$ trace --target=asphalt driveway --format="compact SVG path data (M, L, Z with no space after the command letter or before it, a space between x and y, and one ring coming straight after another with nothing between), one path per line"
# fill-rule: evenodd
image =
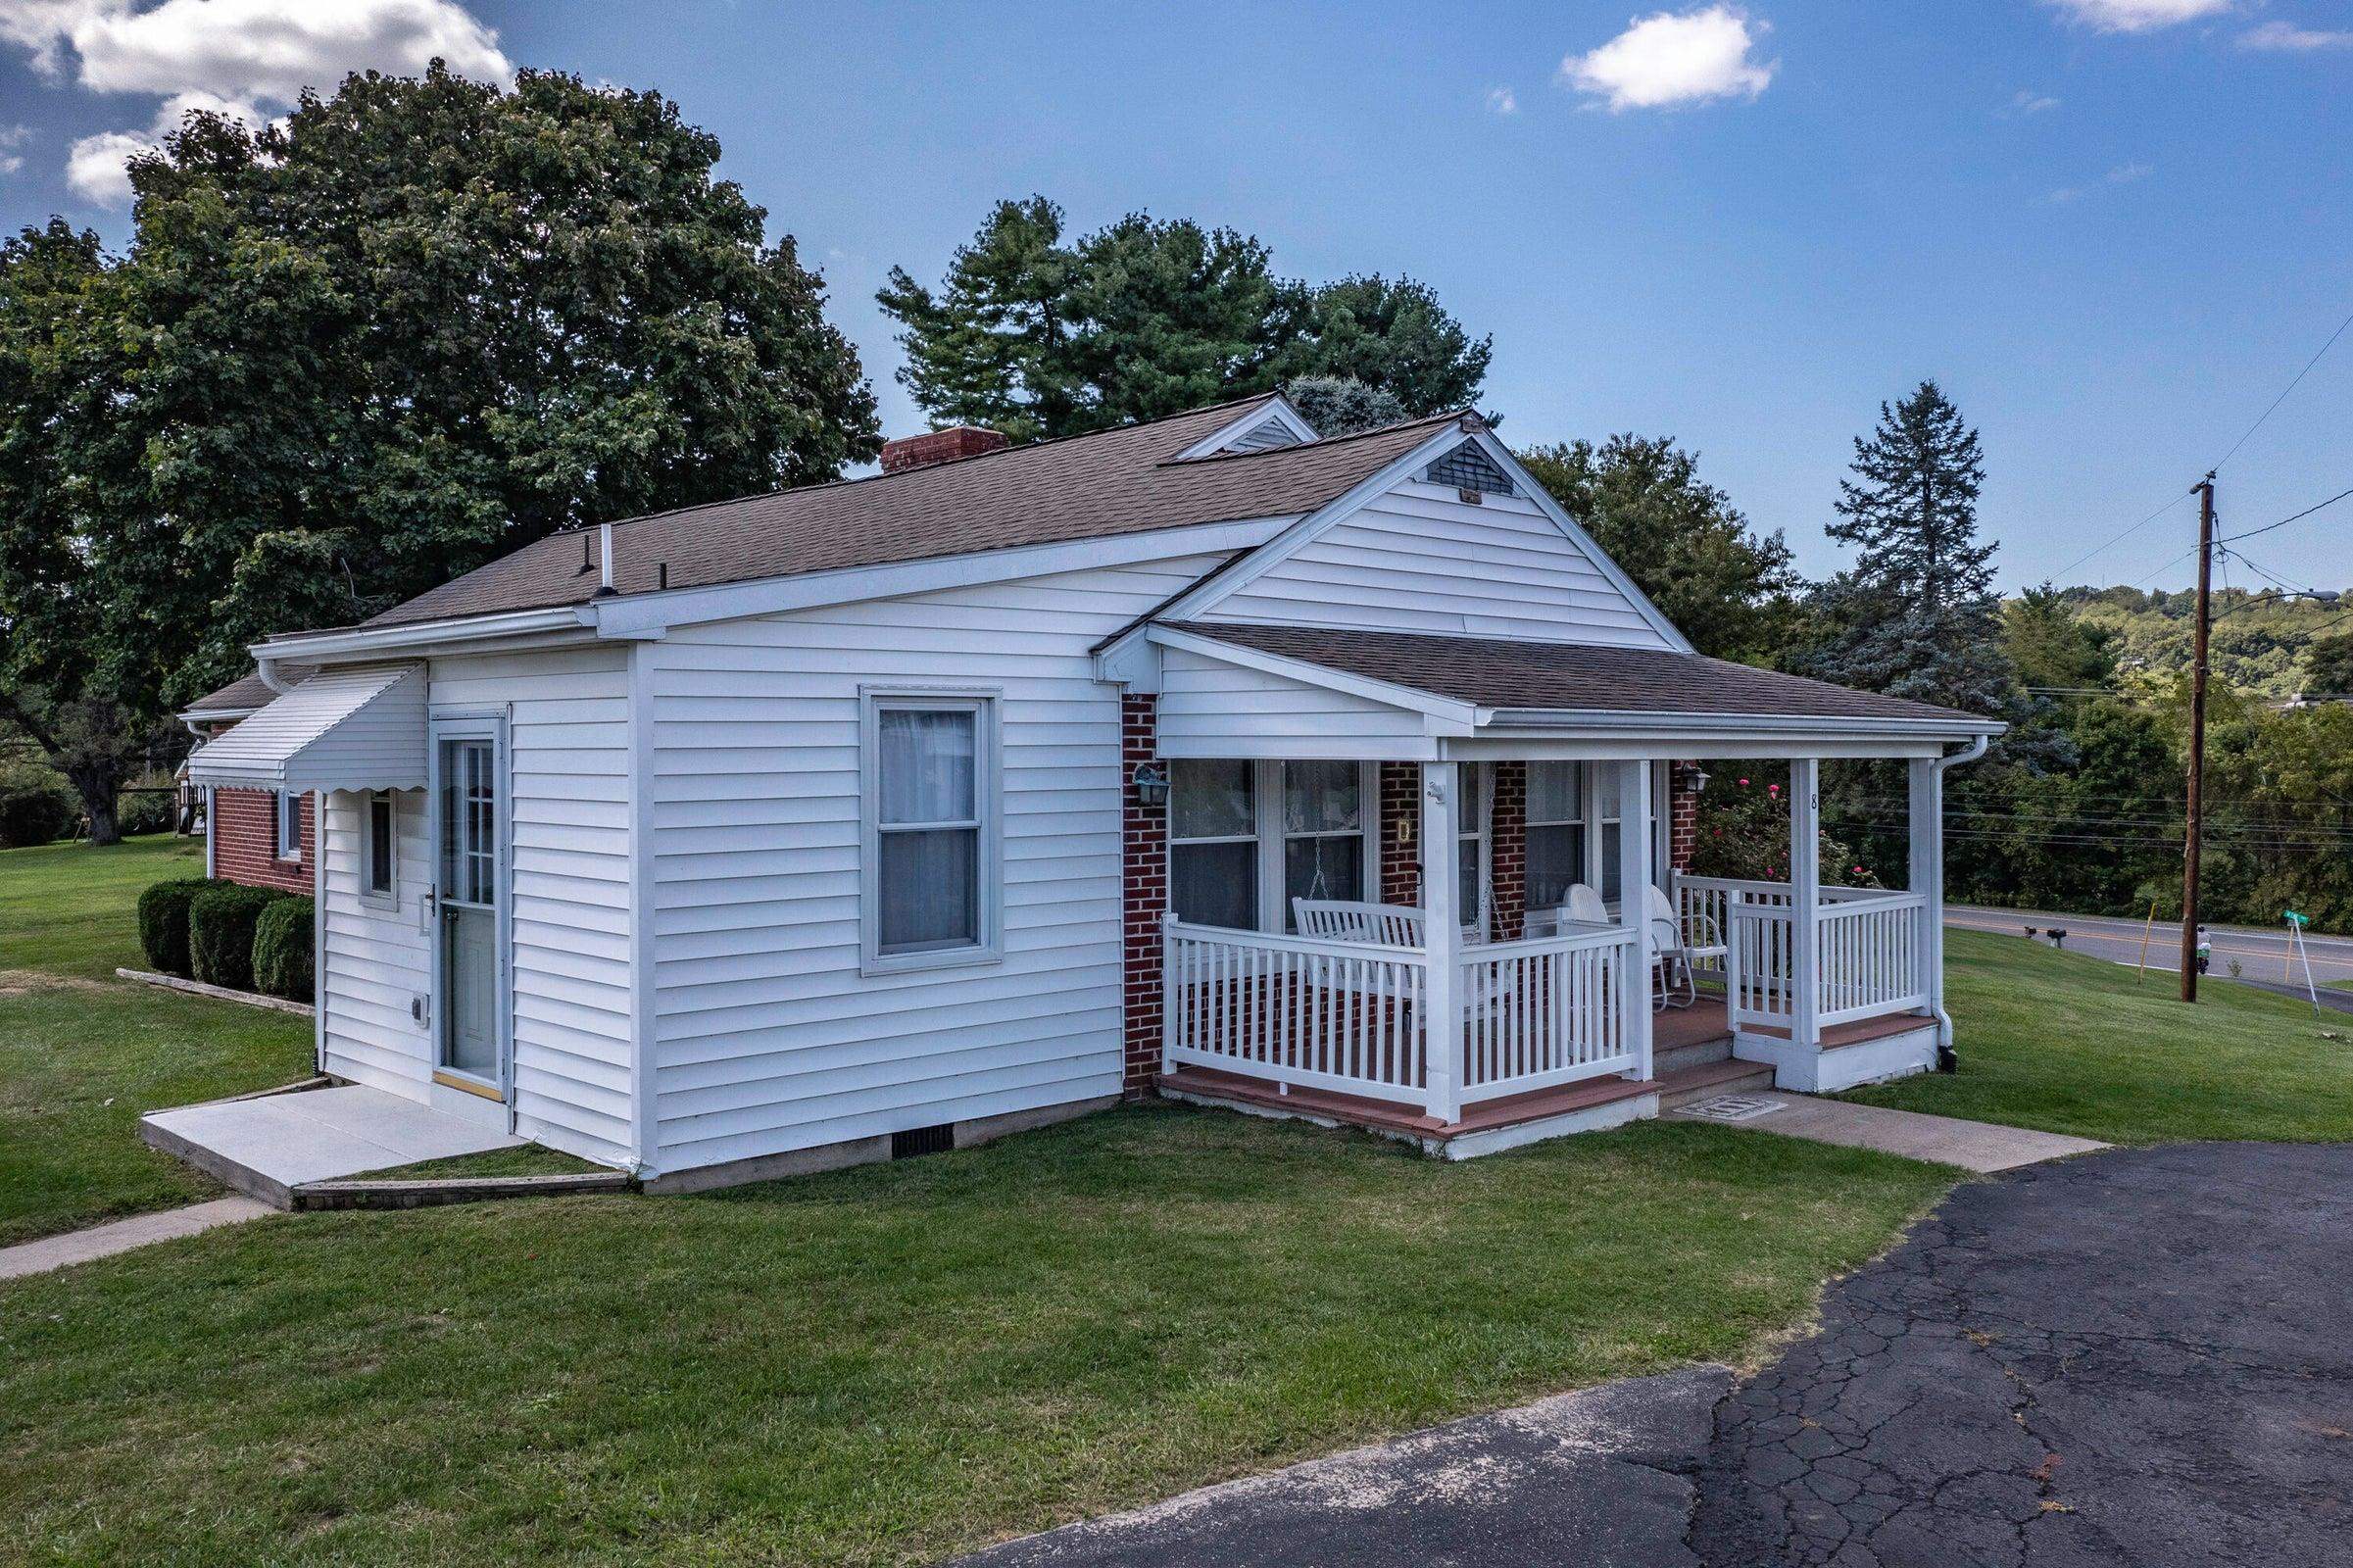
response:
M1963 1186L1887 1256L1831 1289L1818 1330L1748 1381L1702 1369L1547 1401L997 1548L978 1560L1001 1565L1244 1565L1704 1564L1719 1568L1789 1564L1889 1568L2353 1563L2353 1146L2197 1145L2097 1153Z

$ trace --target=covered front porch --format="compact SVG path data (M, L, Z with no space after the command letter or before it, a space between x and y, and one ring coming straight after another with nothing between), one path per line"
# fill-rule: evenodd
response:
M1754 1088L1823 1092L1931 1068L1948 1038L1940 1012L1940 774L1962 753L1902 715L1725 715L1463 703L1445 712L1413 687L1258 646L1242 651L1195 626L1177 634L1159 691L1155 753L1168 783L1168 908L1159 927L1160 1089L1179 1097L1371 1128L1455 1158L1657 1114L1684 1101ZM1788 762L1789 876L1777 881L1698 877L1677 867L1696 831L1699 773L1708 760L1763 758ZM1910 787L1909 858L1900 889L1826 882L1818 854L1820 772L1826 759L1901 758ZM1299 682L1360 699L1339 725L1268 686L1304 665ZM1398 692L1410 722L1392 725L1369 700ZM1744 670L1738 675L1833 693L1817 684ZM1595 652L1539 646L1540 661ZM1472 641L1361 634L1402 644ZM1733 667L1684 657L1707 674Z

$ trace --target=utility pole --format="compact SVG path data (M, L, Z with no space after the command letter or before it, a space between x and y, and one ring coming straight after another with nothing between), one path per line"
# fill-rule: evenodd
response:
M2181 944L2181 999L2185 1003L2197 1002L2198 978L2196 962L2202 812L2202 783L2210 630L2210 584L2215 526L2214 474L2211 470L2193 489L2201 497L2191 703L2191 724L2187 779L2183 908Z

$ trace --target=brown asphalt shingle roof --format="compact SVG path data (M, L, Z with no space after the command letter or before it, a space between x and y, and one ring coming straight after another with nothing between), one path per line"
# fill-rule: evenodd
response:
M1984 729L1989 722L1969 713L1694 655L1656 650L1331 628L1164 621L1171 629L1487 708L1818 718L1944 720Z
M899 473L811 486L643 516L614 524L615 587L624 595L652 590L664 564L669 588L678 589L1141 532L1210 522L1305 514L1340 496L1459 416L1443 415L1338 439L1178 463L1175 456L1267 399L1253 398L1148 423L1003 451ZM388 611L366 624L383 626L585 603L599 585L594 529L548 537Z
M263 681L258 669L183 707L182 711L252 711L265 706L280 694ZM317 672L314 666L289 663L277 665L281 678L289 685L297 684Z

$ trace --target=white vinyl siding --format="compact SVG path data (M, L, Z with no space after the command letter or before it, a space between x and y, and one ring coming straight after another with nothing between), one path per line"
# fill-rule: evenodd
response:
M432 664L431 703L436 709L507 709L509 742L511 974L515 1128L521 1135L593 1159L623 1163L631 1151L631 1029L627 681L625 649L614 647L440 660Z
M1432 756L1423 714L1174 647L1164 649L1157 733L1163 757L1221 757L1245 753L1298 758L1409 760Z
M642 649L653 698L651 816L659 1170L672 1171L1116 1094L1122 1081L1120 690L1097 680L1091 647L1218 564L1206 556L683 628ZM1002 816L1001 962L871 975L860 970L860 689L986 686L997 693Z
M1490 495L1479 505L1464 504L1454 490L1407 479L1330 529L1285 561L1202 613L1199 619L1373 628L1443 635L1500 637L1663 649L1672 646L1587 554L1527 498Z
M368 793L339 791L319 795L316 834L323 941L317 967L326 1072L416 1100L424 1100L431 1067L429 1034L414 1009L430 994L429 944L419 891L430 886L423 791L400 792L396 822L396 884L411 893L400 905L363 897Z

